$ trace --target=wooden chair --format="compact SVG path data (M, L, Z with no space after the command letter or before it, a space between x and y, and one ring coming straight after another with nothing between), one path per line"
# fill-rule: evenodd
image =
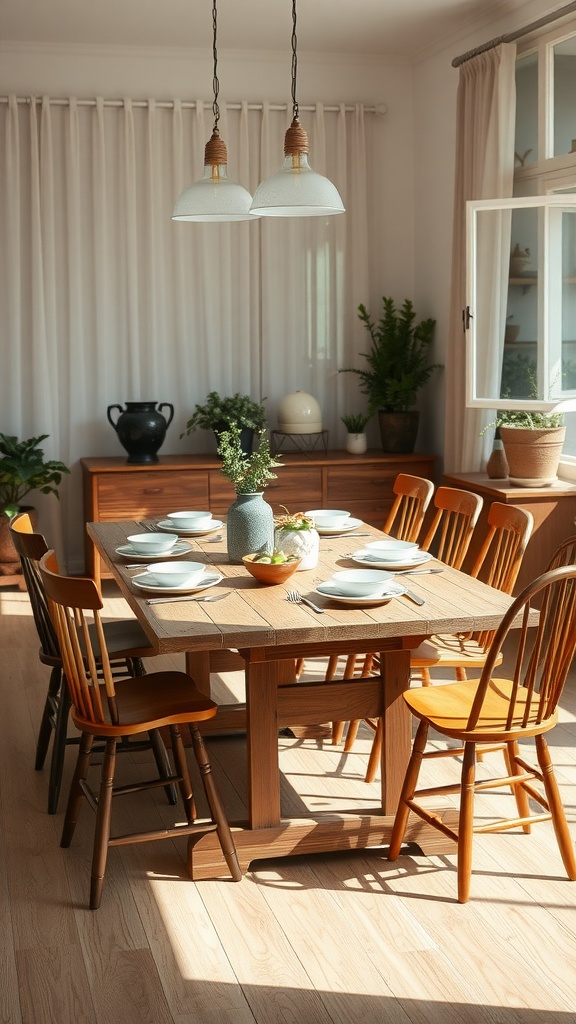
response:
M394 500L388 516L382 528L383 532L397 539L411 541L417 541L424 520L425 514L432 498L434 491L434 485L431 480L407 474L399 473L393 485Z
M82 736L63 826L61 845L68 848L73 836L84 796L96 812L89 908L97 909L100 905L109 846L217 831L224 857L234 881L242 877L231 832L222 807L198 724L215 716L218 706L208 697L198 691L191 677L182 672L166 671L115 679L111 670L101 612L104 603L92 579L66 577L59 574L54 551L49 551L41 558L39 566L62 656L64 670L72 701L71 718ZM110 835L113 796L165 785L167 780L163 778L114 787L117 744L127 735L135 736L168 726L176 770L167 781L179 784L187 824L130 834ZM197 821L192 786L180 730L181 725L189 726L194 750L211 815L207 821ZM106 747L102 763L99 793L93 793L87 779L93 743L95 736L106 736ZM93 625L98 647L94 645L89 626ZM98 677L97 659L101 662L103 681Z
M48 797L48 814L57 813L66 745L79 743L78 738L67 738L70 699L66 685L63 681L62 664L57 636L48 610L47 600L39 568L39 561L49 548L44 536L35 532L29 515L23 512L10 522L10 532L15 548L19 555L40 643L39 660L51 669L48 688L37 739L35 769L43 770L52 734L54 738L51 761ZM134 619L109 621L104 624L107 646L114 671L121 670L122 674L143 675L145 670L141 659L154 655L154 651L139 623ZM160 734L155 731L142 747L152 745L159 770L168 776L171 770ZM170 786L167 791L171 802L175 802L176 794L174 787Z
M576 858L545 736L557 723L557 708L576 648L576 565L545 572L517 597L492 638L480 679L409 690L402 697L419 723L391 836L389 860L398 859L410 810L457 843L458 902L465 903L469 897L472 863L473 832L492 832L520 827L529 833L534 822L551 820L568 878L576 881ZM473 805L475 791L510 786L515 796L517 815L474 826ZM440 757L462 758L460 785L443 785L417 790L421 762ZM500 778L475 780L476 745L492 743L506 745L507 773ZM453 829L419 803L421 797L428 797L460 792L458 825ZM509 632L517 653L511 678L498 678L493 675ZM429 727L462 745L442 750L426 750ZM534 737L537 765L528 762L518 743ZM530 630L530 609L538 608L538 626ZM540 805L538 813L531 811L529 800Z
M508 594L512 593L533 526L533 517L530 512L519 507L493 502L488 513L488 529L480 551L471 570L470 575ZM466 681L467 671L483 669L494 630L464 635L445 635L433 637L423 643L411 653L412 679L420 679L422 686L429 686L431 682L430 670L438 668L454 670L456 679ZM370 783L375 779L382 750L382 729L378 722L365 778ZM485 748L483 754L494 748Z
M408 474L399 473L392 487L395 497L387 518L382 528L383 532L400 540L417 541L426 513L434 492L434 483L428 479ZM338 669L338 657L334 655L329 658L324 679L329 680L335 679ZM346 722L334 722L332 726L332 744L340 744ZM348 678L353 676L358 657L352 654L345 662L344 677ZM303 664L300 660L297 664L297 676L302 672ZM355 737L359 722L353 731ZM351 732L349 726L347 735Z
M440 486L434 496L435 513L421 546L426 551L433 549L436 557L453 568L460 569L468 550L483 504L482 497L467 490ZM374 781L381 748L381 740L378 721L366 720L366 724L375 731L377 738L374 754L369 761L366 781ZM345 753L351 752L361 721L355 720L349 723L344 749ZM362 675L369 675L374 655L368 654L364 660ZM354 664L347 664L345 672L353 674Z

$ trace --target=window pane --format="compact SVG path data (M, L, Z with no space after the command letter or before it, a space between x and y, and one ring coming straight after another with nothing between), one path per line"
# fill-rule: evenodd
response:
M516 114L515 137L515 164L516 168L535 162L538 156L537 150L538 142L538 57L537 53L531 53L518 59L516 63Z
M534 392L538 378L538 309L539 295L537 271L538 247L538 211L534 209L517 209L512 212L510 269L508 293L506 328L504 344L500 398L536 398Z
M576 151L576 35L553 47L554 89L554 136L553 155L556 156Z

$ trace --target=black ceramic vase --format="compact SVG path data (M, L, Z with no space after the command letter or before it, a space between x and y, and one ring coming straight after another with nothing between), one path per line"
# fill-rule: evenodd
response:
M122 445L128 453L127 463L143 464L158 462L157 453L164 441L167 429L173 418L174 409L171 403L157 403L153 401L142 401L138 402L125 402L126 409L119 405L110 405L107 410L107 416L110 423L115 430ZM120 414L115 423L111 414L113 410L118 410ZM168 420L160 411L166 407L169 411Z

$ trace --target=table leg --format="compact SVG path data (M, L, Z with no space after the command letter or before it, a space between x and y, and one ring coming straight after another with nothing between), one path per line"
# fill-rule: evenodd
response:
M278 685L294 678L294 660L286 661L249 661L246 666L246 703L248 782L248 810L250 829L268 828L278 825L280 821L280 779L278 755Z
M383 693L384 709L382 719L383 740L381 757L382 809L384 814L395 814L400 795L406 767L410 758L411 746L411 730L412 716L401 695L410 686L410 651L389 651L380 653L381 674L383 679Z

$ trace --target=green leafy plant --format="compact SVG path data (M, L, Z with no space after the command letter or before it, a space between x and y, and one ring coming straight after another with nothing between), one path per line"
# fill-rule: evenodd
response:
M371 416L360 413L357 414L351 414L340 417L349 434L362 434Z
M383 313L378 322L374 322L363 304L359 304L358 314L370 335L372 343L370 350L363 354L368 362L368 369L346 368L339 372L351 372L359 375L361 392L368 397L368 406L370 415L377 411L397 412L406 411L415 404L417 392L428 380L435 368L441 368L441 364L430 363L428 353L433 339L436 321L432 317L415 324L416 316L412 302L407 298L398 310L392 298L382 297Z
M482 429L481 436L490 429L495 428L499 430L502 427L514 427L533 430L556 428L564 426L564 416L562 412L551 412L535 411L527 409L519 410L503 410L497 413L497 418ZM528 394L521 396L535 401L538 397L538 388L534 366L522 367L526 377L526 387ZM513 397L509 392L502 389L502 398Z
M258 403L249 396L236 393L231 396L222 397L215 390L208 393L205 404L196 404L194 413L187 423L185 431L179 436L189 435L197 429L211 429L221 433L223 429L235 425L241 428L245 427L259 432L265 427L265 411L263 405L264 399Z
M282 464L271 453L269 439L265 432L260 433L257 447L250 455L246 455L242 450L240 442L240 429L233 424L229 430L224 431L219 435L218 452L222 460L222 472L233 484L238 494L254 493L263 490L268 480L275 479L277 475L272 470Z
M41 435L20 442L16 436L0 434L0 512L10 517L18 512L23 499L30 491L37 490L46 494L51 493L59 497L57 488L61 481L63 475L71 472L65 464L56 460L46 460L43 449L39 445L50 435Z
M286 506L282 505L280 507L284 509L284 513L274 517L275 528L297 532L307 531L314 528L314 519L302 512L290 513Z

